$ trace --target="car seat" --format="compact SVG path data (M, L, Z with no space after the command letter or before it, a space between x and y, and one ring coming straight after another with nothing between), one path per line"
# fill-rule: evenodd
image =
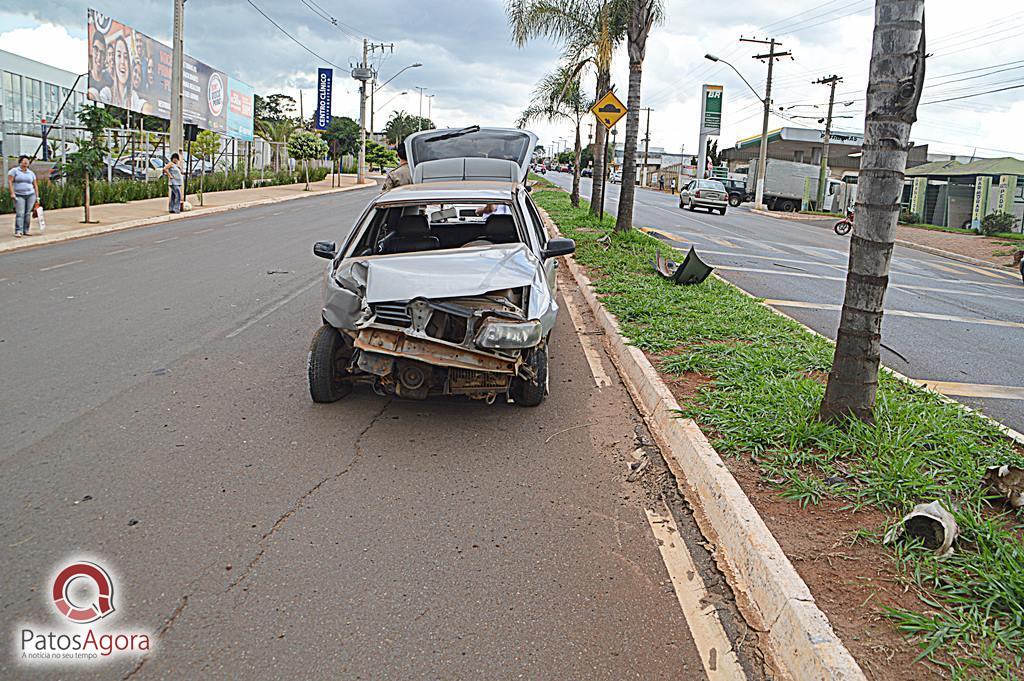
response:
M502 244L515 243L519 242L519 236L513 216L508 214L495 214L488 217L485 223L485 239L494 244Z
M430 233L430 226L427 216L418 214L414 215L403 215L397 222L393 231L382 239L379 246L379 253L384 254L389 254L424 251L438 249L440 245L439 239Z

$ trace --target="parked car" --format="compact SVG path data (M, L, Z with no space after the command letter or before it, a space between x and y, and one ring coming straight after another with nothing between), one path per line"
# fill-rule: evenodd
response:
M609 181L612 183L622 183L622 170L615 170L610 174Z
M697 207L706 208L710 212L716 211L725 216L728 203L728 193L723 183L717 180L705 179L694 179L685 185L679 193L679 207L694 211Z
M721 181L728 193L728 197L729 205L733 207L738 207L741 203L753 200L753 195L748 192L745 180L731 179L722 179Z
M342 246L328 240L315 243L313 253L331 261L326 271L320 329L315 333L308 356L308 385L314 402L335 402L361 383L379 393L420 400L432 395L462 395L491 402L507 396L521 406L536 406L544 400L548 384L548 343L557 313L555 257L574 253L575 245L571 239L548 238L539 213L524 183L536 136L525 130L475 127L424 131L411 134L405 142L413 183L383 193L370 202Z
M593 174L593 170L590 166L581 170L581 177L583 177L592 178Z

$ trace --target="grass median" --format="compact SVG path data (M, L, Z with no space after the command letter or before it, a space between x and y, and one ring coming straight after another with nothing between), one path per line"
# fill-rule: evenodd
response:
M835 346L726 283L713 277L700 286L677 286L657 276L650 264L657 250L669 246L641 232L612 233L613 215L600 222L584 207L573 209L565 192L537 186L533 195L567 237L577 240L576 261L588 269L604 305L615 315L629 341L655 358L660 371L674 377L698 376L708 382L683 406L683 415L697 420L723 457L748 457L757 464L764 480L777 488L780 495L804 506L829 498L842 500L851 508L870 506L886 510L894 523L915 504L939 499L954 515L962 530L954 555L939 560L917 543L897 543L887 550L908 585L919 597L920 608L885 611L895 626L921 648L921 656L946 668L954 678L1017 678L1024 659L1024 526L1019 515L987 500L980 483L987 466L1008 463L1024 466L1024 452L987 421L885 373L881 374L875 425L852 422L840 428L815 419ZM880 542L887 527L868 527L849 540Z

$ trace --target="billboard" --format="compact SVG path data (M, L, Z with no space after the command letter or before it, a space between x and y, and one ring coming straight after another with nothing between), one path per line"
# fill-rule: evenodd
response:
M331 105L333 78L333 70L329 68L319 68L317 76L317 105L314 123L315 130L326 130L331 122Z
M88 41L89 67L87 96L90 100L144 114L170 119L172 54L171 48L132 28L94 10L88 9ZM183 67L183 119L200 127L246 140L252 140L253 89L204 63L185 55Z
M701 129L699 133L716 136L720 135L722 112L722 104L723 86L717 85L710 85L704 84L702 94Z

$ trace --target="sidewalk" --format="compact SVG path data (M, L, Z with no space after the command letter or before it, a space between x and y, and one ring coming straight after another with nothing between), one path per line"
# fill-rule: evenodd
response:
M45 211L47 227L43 235L38 232L38 221L33 220L30 237L20 238L13 237L14 215L3 215L2 219L6 224L0 231L0 253L104 233L242 208L368 187L377 185L372 179L359 186L354 175L342 175L335 178L335 185L340 176L341 187L332 187L330 177L310 184L310 191L305 191L305 183L205 193L203 206L198 206L198 197L190 192L189 201L194 205L191 211L173 215L167 212L167 198L159 198L123 203L103 204L90 209L92 224L83 224L84 208L78 207Z

